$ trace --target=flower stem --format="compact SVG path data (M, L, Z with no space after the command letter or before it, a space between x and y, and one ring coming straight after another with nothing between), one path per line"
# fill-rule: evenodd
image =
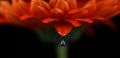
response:
M67 56L67 47L66 46L64 47L58 46L56 47L57 53L57 58L67 58L68 54Z

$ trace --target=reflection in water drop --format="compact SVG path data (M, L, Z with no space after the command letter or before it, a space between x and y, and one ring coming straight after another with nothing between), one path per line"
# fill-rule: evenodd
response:
M60 43L61 47L65 47L66 45L65 41L63 40L62 39Z

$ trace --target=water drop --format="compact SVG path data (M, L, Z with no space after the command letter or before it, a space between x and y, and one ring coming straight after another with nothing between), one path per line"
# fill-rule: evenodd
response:
M62 39L60 43L61 47L65 47L66 45L65 41L63 40Z

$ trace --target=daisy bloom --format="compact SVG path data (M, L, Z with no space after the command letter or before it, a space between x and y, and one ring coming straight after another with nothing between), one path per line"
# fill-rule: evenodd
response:
M23 26L31 29L38 30L42 28L47 28L54 27L60 36L63 37L69 34L72 30L72 29L77 27L84 26L86 24L91 24L97 21L102 22L106 24L111 27L113 27L115 26L113 22L109 20L111 19L110 18L116 15L120 14L120 0L11 0L11 2L8 0L0 0L0 24L10 24L14 25Z

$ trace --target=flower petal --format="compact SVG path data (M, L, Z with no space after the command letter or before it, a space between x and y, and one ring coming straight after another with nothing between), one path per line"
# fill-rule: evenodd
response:
M28 14L22 16L21 15L20 20L23 20L33 17L32 15L26 15Z
M27 3L26 3L22 0L12 0L12 5L13 9L17 14L21 15L27 13L29 12L27 12L29 8ZM24 10L23 11L23 9L24 9Z
M76 19L79 21L83 21L89 23L93 23L94 21L88 18L89 19L85 18L87 19Z
M49 23L56 20L57 19L50 18L46 18L48 19L43 19L42 22L45 23Z
M97 8L95 14L94 15L98 16L99 15L103 15L104 17L104 14L108 13L115 10L117 7L120 8L120 7L118 7L120 5L118 1L116 0L108 0L110 1L106 0L101 0L103 1L100 1L96 4ZM117 3L116 4L116 2L117 2ZM114 3L115 3L115 4L114 5Z
M57 29L58 34L59 34L63 37L70 33L73 27L72 25L68 24L56 24L55 27L56 31Z
M82 10L78 9L75 9L71 10L69 13L68 11L68 16L69 14L72 18L76 18L75 19L84 17L88 16L88 10Z
M91 0L85 5L84 5L82 9L87 9L89 13L89 14L93 14L93 13L96 9L96 0Z
M81 25L77 20L73 20L71 19L66 21L70 22L74 27L79 27Z
M90 0L77 0L77 4L79 8L81 8Z
M61 9L63 11L69 11L69 7L68 3L64 0L61 0L57 2L55 6L57 8Z
M49 3L50 4L52 8L54 8L57 2L61 1L59 0L50 0Z
M0 1L0 12L4 14L4 13L8 12L6 13L12 13L13 14L14 13L11 7L9 2L7 1Z
M108 15L107 14L107 18L110 18L115 16L119 14L120 14L120 9L118 10L116 10L112 12Z
M70 9L74 9L77 8L77 1L75 0L67 0L67 2L69 5Z
M49 15L48 11L43 7L38 5L37 4L32 2L31 4L30 11L33 15L42 19L48 17Z
M69 10L68 14L74 14L80 12L80 9L74 9L70 11Z
M6 8L10 8L10 3L7 1L0 1L0 7Z
M19 20L17 16L16 16L12 14L6 13L4 14L5 18L6 19L10 21L10 23L12 23L16 25L23 25Z
M45 8L45 9L49 11L51 9L50 5L46 2L42 0L39 0L38 4L39 2L39 6L41 6Z

